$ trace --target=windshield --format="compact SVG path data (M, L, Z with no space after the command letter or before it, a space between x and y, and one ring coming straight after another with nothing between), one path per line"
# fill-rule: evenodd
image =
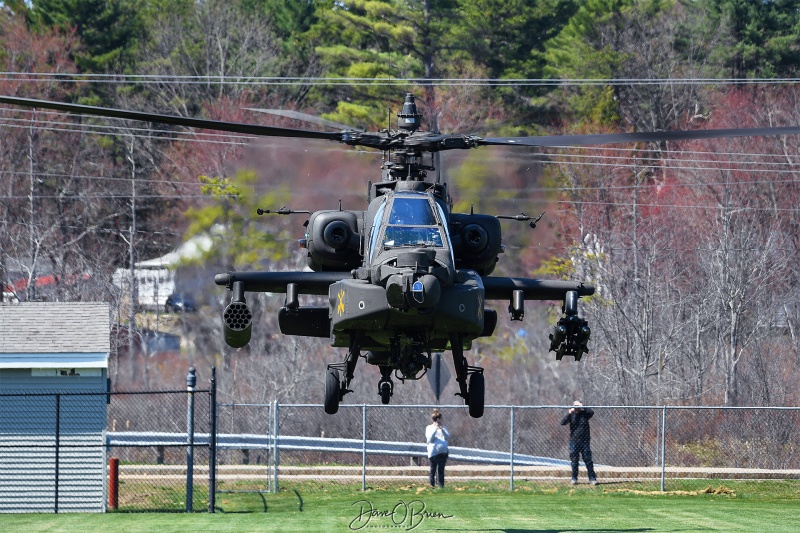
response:
M437 223L427 198L406 198L400 197L395 199L392 208L388 223L394 225L423 225L427 226L436 225Z
M427 198L416 198L396 197L393 202L383 240L383 246L420 246L443 247L443 240L441 230L430 204Z
M384 246L423 246L442 247L443 243L441 233L438 227L419 227L397 226L388 226L385 231Z

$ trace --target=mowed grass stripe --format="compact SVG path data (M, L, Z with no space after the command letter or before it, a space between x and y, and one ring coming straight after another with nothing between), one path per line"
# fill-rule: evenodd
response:
M351 491L342 489L303 492L302 487L297 488L303 498L303 510L299 511L299 499L292 488L274 494L220 494L217 499L220 509L218 513L141 513L0 515L0 531L48 532L119 531L165 533L191 531L239 532L256 531L374 531L378 530L443 531L523 531L546 532L578 531L671 532L708 531L797 531L796 518L800 510L800 482L741 483L726 482L725 486L734 493L659 494L618 491L607 487L573 489L565 488L552 492L482 490L478 488L459 490L454 487L439 491L424 489ZM364 509L374 509L375 516L363 515ZM393 521L390 513L399 506Z

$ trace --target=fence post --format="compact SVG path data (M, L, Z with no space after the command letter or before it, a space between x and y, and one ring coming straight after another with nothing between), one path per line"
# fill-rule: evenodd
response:
M115 457L111 457L109 463L109 507L114 510L118 510L118 503L119 499L118 497L119 475L119 459Z
M270 402L268 409L268 429L269 445L267 449L267 471L269 472L273 467L274 463L274 459L272 451L272 448L274 440L274 435L273 431L274 427L273 421L274 417L274 403ZM272 494L273 491L273 480L271 475L267 475L267 491Z
M210 397L210 402L209 447L209 494L208 513L215 513L216 482L217 426L217 410L216 381L215 366L212 366L211 371L210 389L209 393Z
M362 404L362 491L366 491L366 458L367 454L366 441L367 432L366 419L366 404Z
M60 451L60 399L61 395L57 393L55 396L55 451L54 461L55 465L54 490L54 513L58 515L59 509L59 485Z
M279 405L277 401L274 401L273 418L273 464L274 468L273 475L273 492L278 493L278 480L279 458L279 449L278 445L279 431L279 417L278 415Z
M662 410L662 417L661 440L661 457L662 461L661 484L660 488L663 493L665 490L665 442L666 418L667 408L665 405Z
M510 408L510 491L514 491L514 438L515 416L515 410L513 404Z
M190 367L186 380L188 393L187 404L187 450L186 507L186 512L190 514L193 510L193 458L194 424L194 391L196 383L196 371L194 367Z

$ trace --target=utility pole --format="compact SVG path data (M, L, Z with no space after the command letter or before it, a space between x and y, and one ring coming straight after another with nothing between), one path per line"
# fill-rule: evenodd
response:
M28 274L27 295L27 301L33 301L36 297L36 261L37 255L35 233L35 221L34 200L35 184L33 144L34 140L34 124L36 116L35 109L32 114L31 122L28 134L29 150L28 154L29 166L29 178L30 182L29 191L29 242L30 264L30 270Z
M129 342L129 359L131 375L131 379L133 379L135 369L134 364L134 343L136 311L138 306L138 285L136 275L135 261L136 262L134 241L136 233L136 168L134 156L134 141L132 137L129 147L128 159L131 164L131 223L129 233L129 248L131 288L131 301L129 311L129 326L128 330Z

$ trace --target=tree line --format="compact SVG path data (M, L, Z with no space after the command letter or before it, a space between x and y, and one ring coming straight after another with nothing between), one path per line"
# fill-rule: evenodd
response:
M793 2L729 0L438 0L237 0L44 0L4 2L0 18L3 70L0 93L224 120L308 128L309 124L247 109L292 109L354 127L385 128L389 110L398 111L406 90L415 92L428 129L495 135L788 125L800 120L795 78L800 70L800 14ZM456 210L509 214L546 211L545 223L532 232L504 226L508 252L498 267L502 275L580 276L598 285L598 293L582 307L593 328L591 351L581 363L554 362L546 336L558 306L531 306L524 326L502 322L495 337L474 347L474 355L487 369L488 403L559 402L581 394L585 402L783 404L798 401L791 383L798 377L797 306L797 138L786 137L559 150L479 151L443 156L445 178L454 185ZM303 257L292 245L301 232L301 220L255 218L254 210L292 203L309 210L332 208L333 189L348 209L363 209L365 182L376 179L378 157L321 143L277 139L266 142L238 136L3 107L0 137L0 277L6 298L110 301L118 323L142 329L144 320L111 281L114 270L165 253L192 235L210 234L214 245L182 270L188 285L202 298L203 312L180 321L181 335L190 340L181 357L220 365L229 374L230 398L317 401L323 366L342 357L323 343L277 336L274 314L280 298L263 295L253 302L260 322L249 348L233 352L222 343L218 318L224 294L209 282L213 273L234 269L302 267ZM429 401L427 387L404 387L399 400ZM142 370L139 364L120 365L119 376L133 383ZM374 401L371 374L359 382L364 401Z

